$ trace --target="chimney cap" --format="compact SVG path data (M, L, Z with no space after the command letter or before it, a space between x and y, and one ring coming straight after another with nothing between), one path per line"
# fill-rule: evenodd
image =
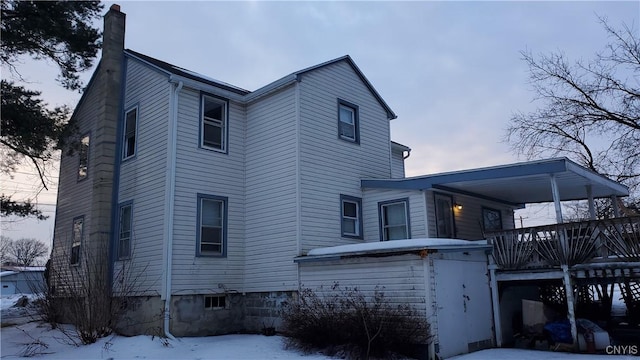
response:
M112 10L120 12L120 5L116 4L112 4L110 7L110 10Z

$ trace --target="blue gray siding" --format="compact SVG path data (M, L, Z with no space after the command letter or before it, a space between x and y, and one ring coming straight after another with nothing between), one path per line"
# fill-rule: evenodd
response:
M246 205L245 222L246 226L245 283L245 291L268 291L297 289L297 276L296 267L292 260L297 254L297 230L298 212L297 163L298 159L296 89L295 84L269 96L247 105L246 154Z
M303 75L299 83L300 91L300 161L301 250L303 253L313 248L360 242L361 240L341 237L340 206L340 194L358 197L362 197L360 178L389 178L391 174L390 158L389 121L385 110L349 65L345 62L337 62ZM359 112L359 144L342 140L338 136L338 99L357 105Z

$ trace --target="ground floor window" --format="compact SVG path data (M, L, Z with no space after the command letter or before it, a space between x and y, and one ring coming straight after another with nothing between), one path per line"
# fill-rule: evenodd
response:
M410 235L408 209L408 199L401 199L397 200L389 201L379 203L379 213L381 233L381 241L404 239L409 239Z

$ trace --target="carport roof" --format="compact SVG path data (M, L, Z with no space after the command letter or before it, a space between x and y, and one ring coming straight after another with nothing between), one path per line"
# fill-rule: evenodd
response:
M551 183L551 177L555 178L561 201L588 199L590 186L593 198L601 198L613 196L629 196L629 191L627 187L592 171L566 158L549 159L443 173L400 179L365 179L360 182L363 188L405 189L424 190L433 189L469 195L519 206L529 203L554 202Z

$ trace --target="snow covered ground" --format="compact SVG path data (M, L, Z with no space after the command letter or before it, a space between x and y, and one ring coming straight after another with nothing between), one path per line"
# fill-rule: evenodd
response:
M305 354L293 349L285 349L283 338L279 336L245 335L231 335L207 337L187 337L169 341L149 336L124 337L116 335L101 339L97 343L84 346L76 346L59 330L51 330L48 325L35 322L29 322L24 324L4 327L0 330L0 358L19 359L29 357L40 359L111 359L115 360L128 359L181 359L190 360L213 359L300 359L311 360L332 358L319 354ZM545 359L554 360L614 360L639 359L632 356L588 355L548 352L514 349L490 349L451 358L457 360L483 360L488 359L503 360L510 359L533 360ZM21 296L0 297L2 308L1 317L4 324L7 315L19 311L11 307Z

